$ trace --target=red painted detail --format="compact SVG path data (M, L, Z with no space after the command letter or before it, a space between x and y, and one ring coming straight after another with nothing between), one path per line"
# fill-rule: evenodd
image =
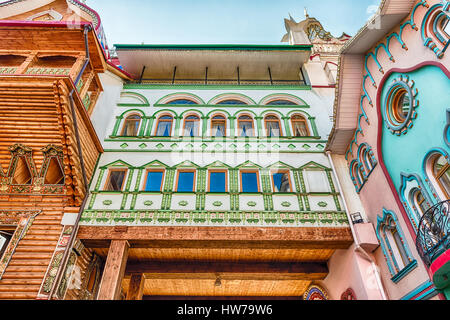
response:
M325 67L327 64L332 64L338 67L338 64L335 63L330 61L328 61L325 63Z
M430 267L430 271L433 276L441 267L450 262L450 249L449 249L438 257L436 260L434 260Z
M334 88L337 86L335 85L321 86L319 85L312 85L312 88Z
M319 54L315 54L310 56L310 60L312 61L314 57L319 56L321 55Z
M382 131L383 124L381 112L381 94L384 84L390 75L395 72L400 73L406 73L414 71L425 66L435 66L439 68L450 78L450 71L442 64L438 62L434 61L425 61L421 63L412 67L403 69L401 68L395 68L391 69L385 74L380 82L379 87L376 98L377 104L377 116L379 120L378 122L377 145L377 153L380 165L385 176L392 193L397 204L403 217L404 221L410 221L398 194L391 177L385 165L382 150L382 137L383 129ZM409 231L415 243L416 240L416 233L411 223L406 223Z

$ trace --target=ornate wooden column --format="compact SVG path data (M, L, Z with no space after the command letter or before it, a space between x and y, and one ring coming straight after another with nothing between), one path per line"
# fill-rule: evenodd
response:
M128 254L129 245L128 241L124 240L112 240L109 250L98 294L98 300L118 300L120 296L121 290L121 285L124 275Z

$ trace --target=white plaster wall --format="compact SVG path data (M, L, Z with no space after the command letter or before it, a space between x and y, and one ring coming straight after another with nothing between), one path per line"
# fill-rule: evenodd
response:
M228 195L223 194L219 195L207 194L205 198L205 210L210 211L216 211L214 210L221 211L226 211L230 210L230 196ZM213 203L217 201L222 203L222 205L218 206L214 206Z
M91 120L99 138L103 146L105 138L112 133L107 131L111 125L114 126L115 118L112 117L114 110L117 109L116 105L123 87L123 82L121 78L108 71L98 75L104 90L100 95L91 116Z
M138 194L136 198L136 202L135 207L136 210L154 210L159 209L161 208L162 196L161 194ZM154 202L150 205L146 205L143 203L147 201L151 201Z

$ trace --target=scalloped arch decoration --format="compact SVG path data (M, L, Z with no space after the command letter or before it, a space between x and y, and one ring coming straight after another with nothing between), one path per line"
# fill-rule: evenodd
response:
M272 94L263 98L259 103L259 105L268 105L273 102L276 101L283 100L294 104L300 106L308 106L308 105L305 101L298 97L294 95L288 94Z
M207 105L215 105L227 100L238 100L243 102L243 104L252 105L256 105L255 101L249 97L243 94L237 93L224 93L226 94L221 94L216 96L209 101Z
M146 97L138 93L132 92L127 92L129 91L125 92L122 92L119 99L118 103L119 107L120 105L135 106L150 106L149 102Z
M177 100L189 100L195 103L195 104L204 105L205 103L203 99L196 95L189 93L173 93L175 94L170 94L165 96L160 99L155 103L156 105L163 104L168 104L172 101Z

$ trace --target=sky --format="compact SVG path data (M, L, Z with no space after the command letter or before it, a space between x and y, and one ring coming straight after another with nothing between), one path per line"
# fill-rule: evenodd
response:
M354 35L376 11L381 0L224 0L86 0L86 4L99 13L110 46L114 44L267 44L280 44L281 39L286 32L284 25L284 18L289 18L289 14L298 22L304 19L304 8L306 7L309 15L319 20L327 31L338 37L344 32L350 35Z
M380 0L227 0L87 0L86 4L98 12L102 20L109 45L118 44L271 44L281 44L281 39L286 32L284 25L284 18L288 18L289 14L298 22L304 19L304 8L306 7L310 16L319 20L327 31L331 32L335 36L339 36L344 32L352 36L363 26L378 7Z

